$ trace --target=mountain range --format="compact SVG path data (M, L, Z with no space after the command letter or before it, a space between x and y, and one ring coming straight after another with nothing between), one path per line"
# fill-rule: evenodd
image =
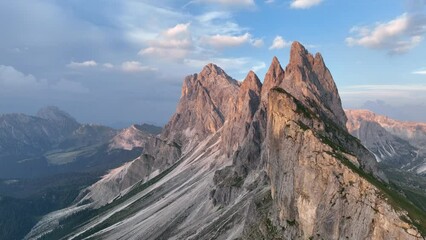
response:
M63 208L71 204L81 191L97 181L108 171L136 158L141 154L144 140L159 133L161 128L146 124L132 126L120 131L105 126L90 124L80 124L68 114L56 107L47 107L42 109L34 116L22 114L4 114L0 116L0 239L22 239L37 222L40 217L52 211Z
M382 162L393 168L397 167L407 173L421 177L423 162L413 155L423 144L421 135L406 125L399 127L388 122L359 117L353 112L343 110L337 88L321 54L312 55L297 41L291 47L289 64L284 69L277 58L273 59L262 83L256 74L250 71L243 82L236 81L215 64L207 64L200 73L184 78L181 97L175 113L159 135L136 134L138 127L126 128L109 142L109 149L132 149L136 145L141 146L142 154L117 168L112 169L98 181L81 191L70 206L44 215L24 239L423 239L426 227L426 213L413 199L422 200L420 195L409 198L403 188L410 185L394 185L395 179L387 175L389 169L380 167Z

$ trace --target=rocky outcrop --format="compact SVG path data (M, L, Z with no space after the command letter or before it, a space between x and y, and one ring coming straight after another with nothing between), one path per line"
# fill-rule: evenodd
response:
M112 138L110 142L109 147L112 151L114 149L119 149L132 150L133 148L142 147L146 144L148 139L152 138L151 134L148 133L142 130L136 125L133 125L128 128L124 129L117 134Z

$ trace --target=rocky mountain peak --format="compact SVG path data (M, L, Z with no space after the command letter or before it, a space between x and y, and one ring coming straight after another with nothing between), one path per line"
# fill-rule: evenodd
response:
M186 77L182 87L182 95L175 114L166 126L162 136L179 143L188 144L184 139L190 139L194 141L207 135L215 132L222 127L225 120L239 91L240 85L237 81L228 76L224 70L214 64L207 64L199 74L194 74Z
M208 87L213 87L210 85L218 85L229 84L229 83L238 85L238 82L229 76L223 69L216 65L212 63L210 63L206 65L198 75L199 80L206 85L206 84L210 86Z
M310 53L306 49L303 45L298 42L294 42L291 47L289 64L287 66L285 72L285 77L279 86L283 88L297 99L305 104L315 111L331 120L341 127L346 129L346 117L342 107L340 97L336 86L332 76L325 64L321 54L317 53L315 57Z
M62 120L76 121L72 116L55 106L49 106L47 107L42 108L37 112L36 116L45 119L55 121L64 121Z
M261 87L262 89L262 84L259 79L257 75L252 71L251 72L250 70L245 79L242 83L241 85L241 89L246 90L252 90L260 93Z
M262 101L267 101L267 95L271 88L272 88L279 85L284 78L285 74L285 73L277 57L274 56L274 57L270 66L265 76L262 89Z
M325 63L323 58L321 54L322 53L317 52L315 55L314 60L314 65L323 66L325 67Z
M222 69L216 65L212 63L210 63L205 66L204 67L200 73L200 75L226 75L226 74L223 69Z
M292 43L290 51L290 60L289 64L292 65L300 66L312 64L313 62L313 57L300 42L295 41L295 42Z

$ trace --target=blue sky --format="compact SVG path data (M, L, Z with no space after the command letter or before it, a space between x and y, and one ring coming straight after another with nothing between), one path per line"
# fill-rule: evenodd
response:
M155 1L135 0L109 1L91 0L42 0L26 1L4 0L0 2L0 28L2 32L0 40L0 113L14 112L35 113L38 108L48 105L56 105L72 114L80 121L106 124L140 122L163 124L167 122L174 110L180 95L180 87L184 76L200 71L205 64L213 61L235 78L241 81L249 70L254 70L262 80L273 56L278 56L284 68L288 61L289 46L294 39L302 42L312 53L321 52L336 81L345 107L352 108L367 108L404 120L426 121L426 43L426 0L377 0L373 1L309 0L205 0L182 1L160 0Z

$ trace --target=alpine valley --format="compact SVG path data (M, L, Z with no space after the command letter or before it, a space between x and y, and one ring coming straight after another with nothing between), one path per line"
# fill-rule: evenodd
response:
M250 71L243 82L236 81L214 64L207 64L200 73L188 76L184 79L181 97L175 113L161 132L151 126L134 125L119 132L106 127L80 124L65 113L55 108L43 109L37 116L5 115L0 117L1 176L5 176L0 190L10 195L0 199L0 206L18 204L27 197L43 193L38 199L61 199L27 217L37 221L27 222L28 229L20 229L23 235L2 233L4 237L34 239L254 239L423 239L426 234L426 161L426 124L400 122L362 110L343 110L339 94L331 74L319 53L312 55L298 41L291 45L289 64L283 69L278 59L274 58L262 82L254 72ZM39 192L23 194L29 173L50 183L40 183ZM46 194L49 185L56 190L54 196ZM47 181L48 177L63 178L75 180ZM5 228L6 221L0 222L1 232ZM27 202L19 205L35 209Z

